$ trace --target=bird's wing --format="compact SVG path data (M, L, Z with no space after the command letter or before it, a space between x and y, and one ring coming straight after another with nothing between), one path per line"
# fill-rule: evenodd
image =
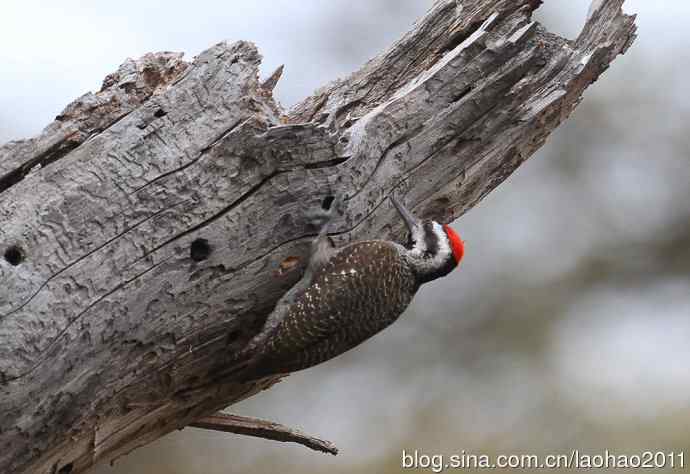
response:
M383 313L388 310L397 317L397 306L390 304L386 286L394 278L412 278L402 272L398 250L388 242L378 241L366 241L343 247L315 276L311 285L295 299L284 317L271 332L261 351L273 360L282 359L287 361L305 351L328 345L323 341L344 339L335 345L342 346L359 342L374 334L390 323L385 317L375 317L374 313Z

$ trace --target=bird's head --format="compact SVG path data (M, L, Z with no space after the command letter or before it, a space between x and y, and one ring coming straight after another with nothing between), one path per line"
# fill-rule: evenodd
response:
M406 225L409 232L409 240L406 246L408 257L416 270L421 284L446 275L458 266L464 255L464 243L459 236L450 226L441 224L432 220L419 220L407 210L404 206L391 196L391 200Z

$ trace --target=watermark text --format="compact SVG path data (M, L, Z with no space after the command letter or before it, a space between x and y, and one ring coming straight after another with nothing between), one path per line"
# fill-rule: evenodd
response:
M416 450L409 451L403 450L401 464L402 469L419 470L427 470L438 474L446 470L471 469L495 469L499 468L528 469L617 469L631 468L648 469L685 468L684 452L664 451L645 451L634 454L620 454L605 450L600 453L587 453L576 450L561 454L503 454L493 455L470 453L463 451L453 454L431 454Z

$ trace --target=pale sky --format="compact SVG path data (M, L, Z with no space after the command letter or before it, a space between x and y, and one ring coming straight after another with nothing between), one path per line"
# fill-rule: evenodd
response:
M73 99L88 91L97 90L103 78L128 57L138 57L148 52L167 50L186 52L189 58L219 41L245 39L257 43L264 57L263 70L266 74L284 62L287 70L276 92L287 107L325 83L348 73L388 45L432 4L431 0L328 0L276 0L265 2L242 0L198 0L194 2L175 0L123 0L116 2L68 0L57 2L45 0L3 0L0 22L0 142L37 133ZM690 2L683 0L664 0L663 5L647 0L627 0L626 11L640 13L638 21L642 38L635 47L659 49L658 59L686 58L690 40L685 22L690 15ZM553 29L572 37L578 32L590 3L586 0L546 0L538 15L540 19L546 18Z

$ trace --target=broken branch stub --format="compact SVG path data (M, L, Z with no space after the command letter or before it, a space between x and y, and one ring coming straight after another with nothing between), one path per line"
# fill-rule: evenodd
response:
M302 211L337 193L346 196L346 210L336 226L340 242L369 238L401 238L402 226L385 198L395 191L422 216L448 222L472 207L533 153L578 104L585 89L631 44L635 33L634 18L621 13L622 0L598 0L579 38L571 42L552 34L530 19L537 0L467 0L439 2L397 43L349 77L326 86L284 115L270 93L281 73L262 83L258 78L259 54L251 43L217 44L187 64L178 54L158 53L127 63L105 80L102 91L79 98L37 137L0 146L0 297L0 471L22 473L83 472L96 463L113 459L272 385L276 378L245 384L230 379L212 382L213 378L256 333L279 297L300 277L312 232Z

